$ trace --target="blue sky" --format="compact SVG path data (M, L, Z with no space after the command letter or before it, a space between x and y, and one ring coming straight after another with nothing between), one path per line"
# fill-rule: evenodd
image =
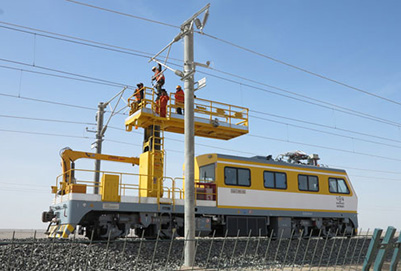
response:
M8 23L104 43L149 53L154 55L177 35L178 29L92 8L61 0L15 1L5 0L0 3L0 160L0 217L0 228L46 228L40 220L41 211L47 210L52 198L49 187L61 171L58 151L67 146L77 150L89 151L95 134L86 132L86 127L92 128L98 102L108 100L123 88L103 85L27 72L30 71L52 73L48 68L133 86L140 81L150 86L151 64L147 58L100 49L17 31L21 28L4 24ZM230 141L196 138L196 155L216 152L245 156L279 154L293 150L320 154L322 164L346 169L358 194L360 226L365 229L392 225L401 229L399 192L401 188L401 159L398 154L401 147L401 105L379 99L237 48L208 37L195 34L195 58L197 62L211 61L213 70L198 69L196 80L206 76L200 72L207 72L207 87L197 93L198 97L249 107L251 111L250 134ZM211 1L210 15L204 32L274 58L397 102L401 102L401 63L400 16L401 4L397 1ZM82 1L86 3L178 26L208 2L204 1ZM142 133L129 133L115 129L107 129L103 152L128 156L140 156L142 141ZM167 176L182 176L183 152L183 135L166 134ZM75 124L17 119L10 116L76 121L89 124ZM382 120L374 121L341 112L338 106L373 116ZM166 72L166 88L170 93L180 81L176 75ZM93 109L81 109L28 100L26 97L88 107ZM181 40L172 47L170 58L183 58L183 44ZM115 116L109 125L123 129L124 116ZM105 163L103 168L129 171L133 169ZM323 107L311 104L312 98L326 103ZM39 135L35 133L68 135L79 138ZM83 162L79 166L92 168L93 161ZM278 95L270 92L296 97L301 101ZM295 93L304 97L285 94L283 90ZM213 76L220 76L237 82L229 82ZM225 75L217 71L229 72L237 76ZM257 111L275 115L262 115Z

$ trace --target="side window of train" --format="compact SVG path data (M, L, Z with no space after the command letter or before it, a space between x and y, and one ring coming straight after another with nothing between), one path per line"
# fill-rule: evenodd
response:
M225 184L228 185L249 186L251 185L250 174L250 170L248 169L241 168L225 167L224 172Z
M307 191L318 192L319 190L319 183L318 178L317 176L309 175L298 175L298 180L299 190L302 191Z
M215 164L211 164L209 165L201 166L199 169L199 179L202 181L208 181L210 182L215 181Z
M351 193L350 192L344 179L334 178L329 178L329 192L334 193L347 194Z
M280 172L276 172L264 171L264 185L266 188L285 189L287 188L287 178L285 173Z

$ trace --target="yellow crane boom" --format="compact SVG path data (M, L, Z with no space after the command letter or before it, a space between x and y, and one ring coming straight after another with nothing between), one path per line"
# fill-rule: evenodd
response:
M63 178L61 185L61 194L65 194L65 189L67 184L71 183L73 174L74 166L75 161L82 158L89 159L109 161L119 162L124 163L128 163L133 165L139 165L139 158L135 157L130 157L102 154L86 152L79 151L75 151L69 148L65 148L60 152L62 166Z

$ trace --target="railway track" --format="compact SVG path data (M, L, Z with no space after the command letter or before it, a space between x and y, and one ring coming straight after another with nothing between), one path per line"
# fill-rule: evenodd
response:
M172 240L149 240L137 238L127 238L114 241L92 241L85 239L56 240L28 238L29 239L6 239L0 240L0 270L179 270L183 261L183 255L184 239L180 238ZM329 239L318 238L302 239L275 239L266 237L218 238L196 238L196 265L206 270L260 270L274 268L278 270L292 268L309 270L310 266L315 270L335 266L340 266L354 270L362 263L370 241L370 236L359 236L352 238L342 238L338 237Z

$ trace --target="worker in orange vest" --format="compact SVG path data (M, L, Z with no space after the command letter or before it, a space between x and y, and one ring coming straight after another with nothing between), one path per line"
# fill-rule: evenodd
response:
M167 93L165 89L162 89L161 91L161 95L159 100L160 108L160 116L162 117L166 117L167 109L167 105L169 98Z
M176 90L175 97L176 113L182 115L182 111L184 106L184 92L179 84L178 86L177 84Z
M129 115L130 113L130 115L137 111L140 107L141 102L144 97L144 89L143 83L138 83L137 85L137 89L135 90L133 95L128 99L129 104L131 108ZM133 99L131 101L131 98L135 98Z
M143 83L139 83L138 85L137 83L137 88L134 93L135 98L135 102L139 105L142 100L144 97L144 88Z
M159 96L161 95L161 91L163 86L165 82L165 78L163 73L161 73L162 69L161 65L159 64L158 63L158 67L152 67L152 72L153 70L154 74L152 77L152 81L156 81L155 86L155 87L157 91L157 95Z

